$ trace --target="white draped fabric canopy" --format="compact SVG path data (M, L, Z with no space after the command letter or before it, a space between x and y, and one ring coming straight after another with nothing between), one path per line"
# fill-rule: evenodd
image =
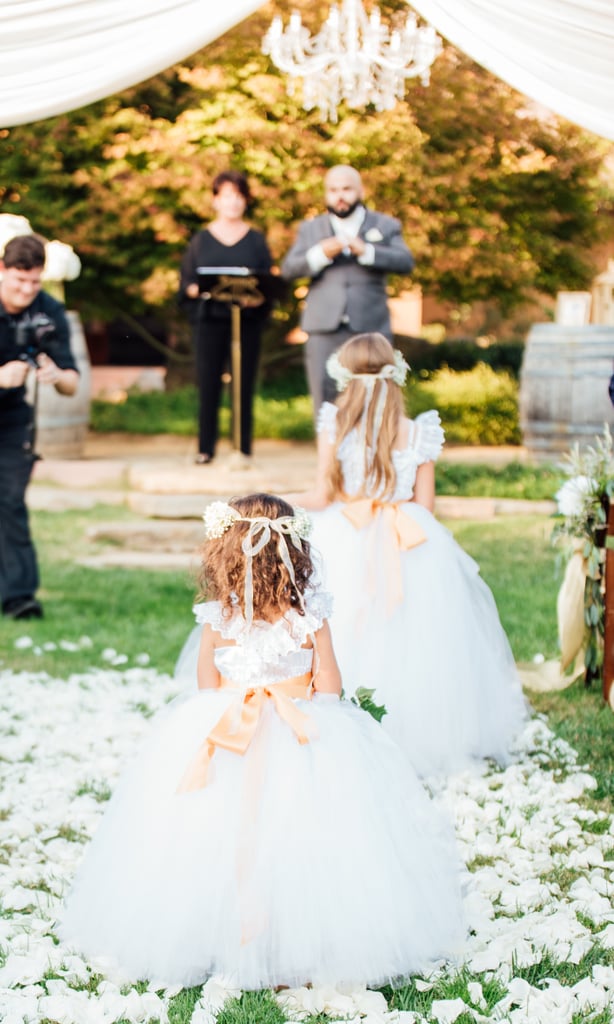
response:
M150 77L200 49L260 6L256 0L97 0L2 0L0 7L0 127L27 123L77 108ZM573 122L614 141L614 0L427 0L412 0L412 6L453 44L525 94Z

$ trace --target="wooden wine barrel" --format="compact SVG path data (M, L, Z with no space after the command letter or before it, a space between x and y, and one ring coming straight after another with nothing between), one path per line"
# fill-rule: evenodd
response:
M36 449L43 457L56 458L81 458L89 424L91 395L91 365L80 315L74 311L68 311L67 316L70 328L70 341L72 352L80 374L77 392L71 396L59 395L51 385L43 385L38 388Z
M605 422L614 427L614 409L608 391L610 377L614 371L614 327L595 325L568 327L559 324L541 323L533 325L527 337L520 376L519 415L524 444L533 458L540 461L556 461L576 442L581 446L592 444L596 435L602 433Z

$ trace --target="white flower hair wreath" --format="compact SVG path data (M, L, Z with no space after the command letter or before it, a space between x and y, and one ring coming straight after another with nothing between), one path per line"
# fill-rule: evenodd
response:
M326 366L327 373L335 382L337 391L341 393L346 389L351 380L367 378L372 379L391 380L401 387L404 385L409 367L400 350L394 349L394 364L385 364L377 373L354 373L341 363L337 352L333 353L327 361Z
M202 516L205 526L205 536L207 540L221 538L226 531L237 522L258 522L267 518L262 516L250 517L243 517L237 510L227 503L222 501L214 501L207 506ZM281 524L282 528L286 527L289 533L293 533L301 539L307 539L311 531L311 520L307 512L299 507L295 507L294 514L290 516L284 516L269 521Z

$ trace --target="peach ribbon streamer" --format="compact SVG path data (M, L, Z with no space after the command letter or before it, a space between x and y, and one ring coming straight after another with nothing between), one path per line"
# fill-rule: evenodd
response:
M427 537L420 525L413 520L403 508L404 502L393 502L367 497L354 499L345 503L343 513L356 529L362 529L377 519L380 515L384 528L382 549L376 549L376 537L374 531L370 540L367 561L368 569L367 586L369 593L375 594L375 574L376 557L380 553L384 564L387 586L387 611L389 616L402 601L403 595L400 550L409 550L425 542Z
M311 700L312 694L312 677L310 672L300 676L262 686L248 688L240 697L238 702L229 706L206 738L188 767L177 789L178 793L192 792L207 786L209 765L217 747L241 755L245 754L255 735L266 700L272 700L281 719L288 724L295 734L299 743L306 744L313 732L310 718L293 703L293 699ZM231 681L222 678L221 688L234 685Z

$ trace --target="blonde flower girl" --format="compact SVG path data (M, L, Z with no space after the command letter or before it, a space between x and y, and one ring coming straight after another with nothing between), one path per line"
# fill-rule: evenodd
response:
M114 957L131 976L184 987L197 984L214 974L225 974L236 987L251 989L282 985L394 982L457 950L463 934L454 836L392 740L368 714L340 698L341 681L329 634L329 596L313 587L313 563L306 535L309 517L271 495L253 495L208 507L201 583L212 599L195 606L202 628L198 665L198 688L183 695L158 716L139 755L120 782L79 871L60 924L61 937L83 952Z
M438 412L428 411L411 420L404 415L403 385L408 367L402 357L381 334L362 334L350 339L329 359L328 370L341 393L336 405L324 403L319 415L317 480L311 492L287 496L314 510L312 544L321 553L324 584L333 596L332 637L346 692L351 694L359 687L376 688L375 700L387 707L383 724L421 775L447 773L467 767L474 759L491 757L505 763L526 711L513 657L491 593L475 564L434 516L434 464L444 444Z

